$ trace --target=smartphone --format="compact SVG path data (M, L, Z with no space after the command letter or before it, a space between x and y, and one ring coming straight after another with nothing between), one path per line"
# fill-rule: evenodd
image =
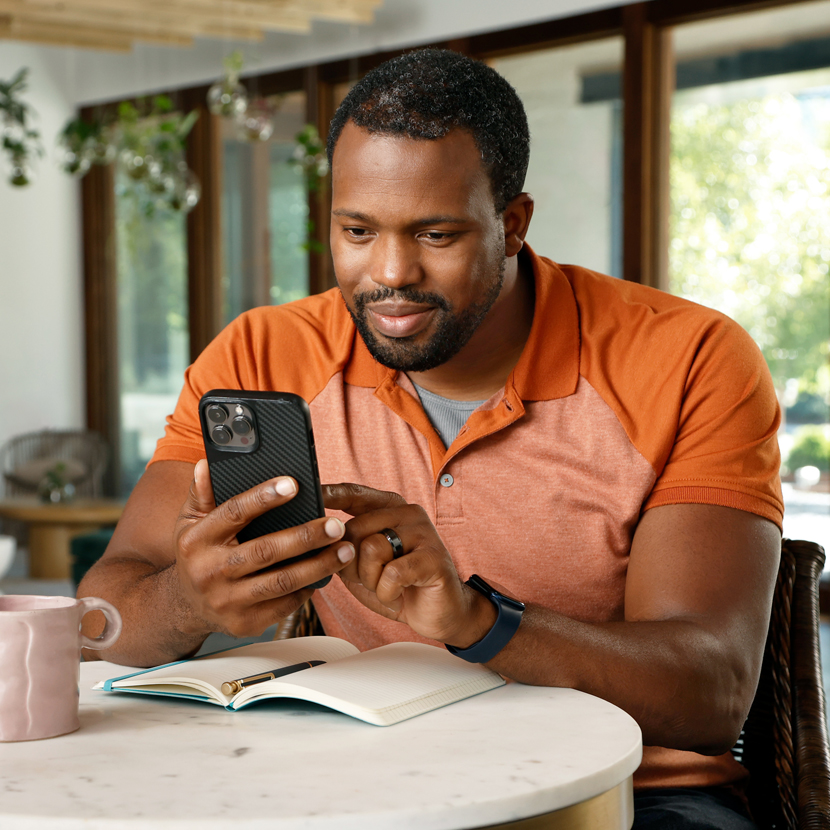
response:
M309 408L302 398L292 393L233 390L212 390L203 396L199 405L200 421L215 501L217 506L232 497L276 476L287 475L298 481L299 491L292 500L253 519L236 537L240 543L325 516ZM321 588L331 580L329 576L309 587ZM300 555L298 559L315 555L319 549Z

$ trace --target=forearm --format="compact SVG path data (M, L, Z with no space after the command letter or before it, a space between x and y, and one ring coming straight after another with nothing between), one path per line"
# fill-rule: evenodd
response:
M182 595L175 563L159 568L148 562L132 558L114 556L98 562L87 574L79 585L78 596L97 596L108 600L119 610L123 621L122 635L114 646L106 651L84 650L84 659L91 660L101 659L132 666L152 666L176 660L195 653L209 633L207 626L197 618ZM84 633L95 638L103 629L103 615L94 611L84 619Z
M676 620L590 624L576 621L537 606L529 605L516 636L488 666L508 677L527 684L569 687L603 698L627 711L642 727L644 744L716 754L727 750L737 737L754 694L760 663L760 654L747 660L745 655L737 655L717 637L695 622Z

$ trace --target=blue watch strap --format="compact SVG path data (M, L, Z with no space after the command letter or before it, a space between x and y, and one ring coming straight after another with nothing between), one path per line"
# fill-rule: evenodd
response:
M447 651L469 662L478 663L485 663L494 658L510 641L518 629L525 609L524 603L501 594L490 586L480 576L474 575L465 583L486 596L496 605L498 612L496 621L491 629L480 641L465 649L459 648L446 644Z

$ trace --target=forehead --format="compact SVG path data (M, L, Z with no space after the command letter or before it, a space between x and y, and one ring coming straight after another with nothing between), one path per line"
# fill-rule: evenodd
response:
M494 203L489 178L472 135L465 130L454 129L441 139L416 139L406 136L370 132L349 122L343 129L335 147L332 163L332 195L335 206L355 199L393 202L400 206L401 201L442 201L471 208L479 204L492 212Z

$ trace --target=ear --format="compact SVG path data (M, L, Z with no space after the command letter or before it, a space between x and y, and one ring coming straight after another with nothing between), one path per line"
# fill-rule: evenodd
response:
M523 247L525 238L533 212L534 203L533 198L529 193L523 192L514 198L507 206L503 214L505 242L505 256L510 257L516 256Z

